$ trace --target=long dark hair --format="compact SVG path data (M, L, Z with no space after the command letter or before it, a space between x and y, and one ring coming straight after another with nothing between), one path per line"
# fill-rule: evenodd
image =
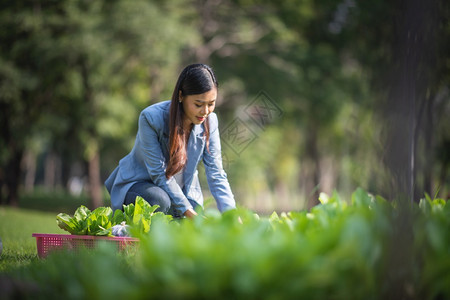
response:
M218 87L218 83L211 67L204 64L190 64L180 74L173 92L170 109L169 128L169 161L166 170L166 177L169 178L184 168L187 160L187 156L186 145L187 141L183 125L184 110L179 98L180 92L182 96L195 95L202 94ZM206 146L209 151L209 121L207 116L204 122L204 135L206 138Z

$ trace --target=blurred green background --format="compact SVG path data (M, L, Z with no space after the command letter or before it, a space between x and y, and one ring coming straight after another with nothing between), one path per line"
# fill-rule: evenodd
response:
M185 65L196 62L207 63L213 67L219 80L219 97L216 110L220 123L224 164L238 204L260 212L297 210L313 206L320 192L339 191L344 197L359 187L384 196L400 194L415 202L426 193L447 199L450 192L450 103L450 6L448 1L289 0L285 1L262 0L150 1L101 0L5 1L0 3L0 204L69 212L82 203L92 207L108 205L109 197L103 185L104 180L133 146L139 112L150 104L169 99L179 73ZM208 196L207 185L203 175L201 184Z

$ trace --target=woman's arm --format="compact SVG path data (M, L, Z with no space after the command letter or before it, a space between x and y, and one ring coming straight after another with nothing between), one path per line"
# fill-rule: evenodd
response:
M209 147L209 151L205 148L203 158L208 185L213 196L217 203L218 209L222 212L231 209L236 208L236 203L229 184L226 173L223 168L222 162L220 138L217 116L213 113L209 117L210 132Z

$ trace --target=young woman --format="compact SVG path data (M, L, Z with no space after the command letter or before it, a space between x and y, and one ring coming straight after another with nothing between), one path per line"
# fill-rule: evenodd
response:
M217 116L213 113L215 106L218 90L218 83L212 70L209 66L202 64L193 64L186 67L181 73L176 84L171 100L162 102L149 106L141 112L139 119L139 126L134 147L131 152L120 161L118 166L104 183L111 196L112 210L122 209L123 205L133 204L137 196L141 196L152 205L160 205L159 211L177 216L192 217L196 215L195 206L203 206L203 198L201 188L199 184L197 166L201 158L204 164L207 180L210 190L217 203L218 209L222 212L235 208L236 204L228 182L227 177L222 165L221 150Z

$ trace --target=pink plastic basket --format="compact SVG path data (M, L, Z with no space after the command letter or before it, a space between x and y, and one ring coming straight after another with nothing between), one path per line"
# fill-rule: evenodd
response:
M77 251L81 249L94 249L96 246L98 241L102 241L110 243L114 243L119 251L123 250L128 246L134 245L140 240L136 238L124 237L110 237L100 236L78 235L50 234L41 234L35 233L31 235L36 238L38 255L40 258L44 258L51 252L59 250L68 250Z

